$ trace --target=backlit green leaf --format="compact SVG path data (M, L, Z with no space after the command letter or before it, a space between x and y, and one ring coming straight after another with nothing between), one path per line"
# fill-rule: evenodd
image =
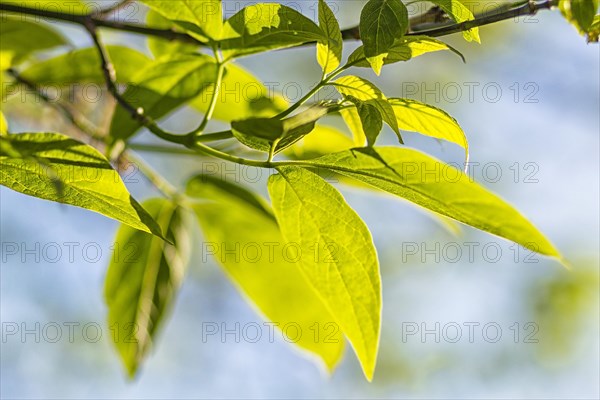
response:
M389 100L396 115L399 128L403 130L416 132L439 139L442 139L456 144L462 147L465 151L467 161L469 156L469 149L467 137L457 121L444 111L433 106L409 99L404 99L394 98Z
M374 84L363 78L355 76L344 76L331 83L343 96L350 96L374 107L380 112L383 119L393 130L397 135L401 143L403 142L394 112L386 97Z
M50 27L30 20L6 18L3 14L0 26L0 36L2 39L2 44L0 48L0 56L2 59L2 67L5 69L17 64L30 54L39 51L47 50L69 44L69 42L59 33Z
M0 184L18 192L39 198L84 208L107 216L133 228L163 237L160 228L152 218L131 196L118 174L103 155L92 147L60 134L54 133L27 133L4 136L18 155L5 153L4 148L0 154Z
M408 12L405 5L399 0L369 0L362 10L360 20L360 33L362 41L364 45L364 53L369 63L377 74L379 75L384 64L384 60L388 55L389 50L396 39L400 39L407 31L409 23Z
M576 27L580 33L587 33L594 21L594 18L598 11L599 4L599 0L559 0L559 8L564 17Z
M475 19L473 13L459 0L426 0L437 5L456 22L459 23ZM469 30L463 31L463 37L468 41L474 41L480 44L479 28L476 27ZM589 0L582 0L587 1Z
M383 127L383 120L380 111L373 105L367 102L363 102L352 97L346 97L355 104L356 108L362 127L362 131L366 137L369 146L373 146Z
M198 46L180 41L163 39L159 37L151 36L147 38L148 47L156 59L167 54L177 54L197 52ZM169 20L154 10L150 9L147 13L146 18L146 23L153 28L177 30L177 26Z
M260 151L269 152L274 146L274 154L278 153L295 143L313 130L318 119L326 115L328 110L324 107L314 106L292 117L282 120L274 118L253 118L237 121L231 123L233 134L239 141L247 146Z
M317 125L314 130L285 151L284 154L289 157L295 159L305 159L316 158L328 154L343 151L355 147L355 143L347 136L334 127L321 125Z
M588 30L588 42L592 43L592 42L596 43L599 41L600 35L600 14L595 16L592 24Z
M439 40L425 36L412 36L397 39L388 50L388 54L383 59L384 65L391 64L412 59L427 53L445 50L449 50L455 53L465 62L464 56L457 50ZM370 65L364 53L364 47L360 46L349 56L348 63L356 67L370 68Z
M308 42L327 40L327 38L321 29L311 20L293 9L280 4L272 3L260 3L246 7L227 20L223 32L223 38L221 45L225 58L237 57L277 49L284 48Z
M327 74L333 71L340 65L342 57L343 43L342 35L340 29L339 24L334 14L325 1L326 0L319 0L319 25L326 37L326 40L320 41L317 45L317 59L320 65Z
M289 335L288 341L292 342L300 348L318 356L329 370L333 370L341 358L344 347L343 335L335 320L304 277L295 262L295 247L286 246L271 210L264 200L237 185L209 176L197 176L188 183L187 194L200 201L193 207L204 233L203 257L213 256L250 304L254 304L259 312L281 330ZM295 327L300 327L302 334L297 337ZM237 249L235 254L231 254L231 249Z
M226 65L225 75L222 81L216 107L212 118L229 122L233 120L274 116L288 107L288 102L281 96L271 91L259 80L240 66L231 62ZM204 91L189 104L199 111L205 112L208 108L212 95L212 86Z
M6 119L3 113L0 110L0 135L2 135L3 136L8 134L8 124Z
M381 289L379 267L376 251L369 230L361 219L346 203L341 194L318 175L298 167L278 168L279 174L271 176L269 180L269 191L276 217L285 240L298 247L299 268L329 309L351 344L361 363L364 373L368 380L372 380L379 344L381 309Z
M168 55L150 64L136 76L123 95L126 100L134 106L143 108L145 114L154 119L159 119L198 95L210 84L216 81L216 66L212 58L201 54L188 54L186 55ZM111 137L122 139L127 139L142 127L138 121L133 119L129 113L121 107L117 107L112 120L110 130Z
M512 241L544 255L560 258L560 254L543 234L513 207L475 182L462 171L415 150L395 147L377 147L374 148L355 149L322 157L307 162L316 167L330 169L406 199L428 209L466 224Z
M340 109L340 114L352 134L355 147L362 147L366 145L366 135L364 131L361 119L356 107L348 107Z
M133 377L151 348L157 333L166 315L172 306L183 279L189 259L190 242L186 211L166 199L155 198L144 202L143 206L158 223L172 245L152 235L121 225L116 236L112 256L105 280L105 300L108 307L108 324L113 335L112 341L120 355L129 375Z
M223 25L223 15L222 11L221 0L179 0L175 1L171 0L139 0L155 11L182 28L192 35L202 40L208 39L217 40L221 37L221 33Z
M80 49L32 64L22 72L21 76L30 81L40 85L64 85L80 83L96 83L100 84L104 82L104 78L97 49L93 48ZM140 52L124 46L109 45L107 48L110 59L116 73L117 83L128 83L144 68L150 63L150 59Z

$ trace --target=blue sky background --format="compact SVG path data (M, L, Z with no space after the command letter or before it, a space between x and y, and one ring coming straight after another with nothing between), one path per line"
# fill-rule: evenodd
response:
M37 200L0 187L1 242L15 242L31 248L38 244L76 242L103 250L98 259L86 260L78 250L72 263L65 254L57 263L9 255L2 261L0 287L3 334L7 323L40 324L78 322L73 343L64 337L55 344L11 335L1 342L1 397L10 398L426 398L597 398L599 394L598 294L599 226L599 46L589 45L555 12L542 12L530 23L510 21L482 30L483 46L469 44L454 36L449 41L467 55L467 65L451 54L434 54L387 68L380 79L365 69L360 74L377 82L390 97L400 95L411 84L443 88L439 103L421 90L411 97L436 104L457 118L470 138L472 160L483 167L473 169L477 179L520 209L549 237L574 265L574 272L567 274L557 262L539 257L527 264L524 251L515 263L512 244L466 227L461 237L453 237L427 215L405 202L343 187L344 196L370 226L379 252L383 277L384 309L382 340L378 368L372 385L364 380L357 361L349 349L335 374L328 378L284 340L235 343L234 338L202 340L203 324L263 323L214 263L203 263L197 250L173 314L137 381L128 382L110 342L102 296L103 280L117 223L91 212ZM310 85L320 73L311 48L249 58L242 63L265 81ZM492 344L476 329L473 344L464 338L456 343L406 335L407 326L462 325L471 322L501 326L502 336ZM466 241L502 249L499 262L490 262L479 249L471 261L465 255L457 263L403 254L403 244L413 243L424 246L455 244L466 252ZM202 166L191 158L161 159L144 155L166 175L181 183ZM461 162L461 149L407 132L406 143L448 161ZM188 110L169 118L165 126L180 130L196 124L197 115ZM586 295L557 303L549 288L563 287L567 282ZM101 326L102 336L96 344L84 339L80 328L89 323ZM155 193L141 177L128 185L138 199ZM350 25L358 16L355 3L340 8L341 25ZM538 326L537 343L524 343L525 325L531 322ZM494 91L482 92L484 86L503 89L497 102L485 101L496 96ZM75 43L86 44L77 30L67 29ZM469 98L466 82L478 83L472 102ZM543 314L540 304L564 304ZM13 131L32 129L21 118ZM387 132L381 143L395 143L394 134ZM500 168L501 179L482 172L485 165L489 174ZM123 37L111 33L110 42L123 42ZM526 174L533 172L536 183L526 183ZM464 90L460 97L449 90L458 86ZM514 339L515 322L519 324L517 344ZM532 91L534 103L523 102ZM515 82L521 91L515 103ZM515 183L515 168L521 172ZM264 184L255 187L264 193Z

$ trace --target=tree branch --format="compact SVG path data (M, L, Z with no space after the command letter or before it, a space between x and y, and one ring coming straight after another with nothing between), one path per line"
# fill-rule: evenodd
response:
M137 108L132 105L119 93L116 82L115 72L107 51L100 39L98 35L95 19L91 17L87 17L83 24L92 39L100 57L101 65L107 87L109 91L119 105L125 109L131 116L134 119L147 128L155 135L164 140L174 143L186 145L190 141L187 136L178 135L167 132L161 129L150 117L146 116L143 108Z
M93 15L78 15L54 11L22 6L13 4L0 3L0 11L15 13L25 15L36 16L55 20L63 22L78 24L84 26L90 22L96 27L100 27L149 36L159 37L167 40L176 41L200 45L205 45L207 44L194 38L186 34L169 29L157 29L138 24L125 23L117 21L105 20L101 17L97 17Z
M10 4L0 3L0 11L43 17L60 21L73 23L85 26L91 22L94 26L150 36L159 37L167 40L195 44L199 46L207 46L208 44L187 34L169 29L158 29L138 24L125 23L117 21L104 20L93 15L77 15ZM473 28L519 17L535 15L538 11L552 8L557 5L557 0L531 0L527 3L498 12L494 11L477 16L472 20L461 23L443 23L430 29L414 31L415 27L422 24L421 16L414 18L411 22L411 29L407 35L425 35L433 37L439 37L468 30ZM360 40L360 31L358 26L342 30L342 36L344 40Z

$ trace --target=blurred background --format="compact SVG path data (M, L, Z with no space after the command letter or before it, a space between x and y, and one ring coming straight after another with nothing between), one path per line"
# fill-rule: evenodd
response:
M264 323L212 261L205 262L198 246L176 305L143 369L135 381L128 381L111 341L101 289L117 223L94 213L39 200L0 187L2 259L0 289L2 332L0 371L1 398L539 398L599 398L599 292L599 85L600 57L598 45L590 45L554 10L523 20L511 20L481 29L482 45L470 44L456 34L446 39L466 55L467 65L451 54L437 53L388 67L379 78L366 69L356 72L378 83L390 97L409 97L444 108L459 121L469 137L474 178L515 205L555 243L574 267L568 272L556 261L534 255L507 242L464 226L459 236L413 206L398 199L340 186L345 196L371 228L380 257L383 287L383 329L378 365L373 383L367 383L349 347L336 372L329 377L278 335L271 341L266 333L255 344L238 334L246 327ZM241 63L266 82L308 89L321 74L312 47L245 58ZM67 129L53 110L9 100L3 107L13 132ZM204 167L202 158L142 154L145 159L179 185ZM407 132L405 143L449 162L462 162L461 148ZM363 1L339 1L330 3L344 28L356 24ZM196 125L200 115L186 108L165 120L164 127L181 132ZM143 199L157 194L141 175L132 173L126 183L136 198ZM107 43L126 43L147 53L143 38L103 30ZM78 46L91 45L80 29L54 23ZM239 333L222 336L203 336L208 323ZM294 2L295 7L314 19L316 1ZM240 8L240 2L224 1L228 15ZM18 255L5 253L6 243L18 243ZM395 144L396 138L389 130L381 138L382 143ZM150 144L154 139L144 132L135 141ZM264 194L266 176L252 187ZM133 18L145 20L141 6ZM344 54L348 56L356 44L348 44ZM58 325L63 335L55 340Z

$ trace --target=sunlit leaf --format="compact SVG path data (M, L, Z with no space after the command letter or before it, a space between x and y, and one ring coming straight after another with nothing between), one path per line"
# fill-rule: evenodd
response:
M594 19L598 11L599 4L599 0L559 0L558 4L562 14L569 22L577 28L580 33L587 33L594 22Z
M250 304L254 304L260 313L285 334L288 328L290 337L286 339L298 347L318 356L329 370L333 370L341 358L344 347L343 335L330 313L303 276L295 261L294 248L286 247L271 210L264 200L239 186L210 176L197 176L188 183L187 195L199 200L194 209L203 231L205 239L201 251L204 257L213 256ZM303 333L297 337L295 327L300 327ZM231 254L231 249L239 249L235 254Z
M426 0L437 5L455 21L455 22L460 23L473 20L475 18L471 10L462 3L461 0ZM476 27L469 30L463 31L463 37L468 41L474 41L480 44L479 28ZM581 0L585 2L589 0Z
M29 20L8 18L3 15L0 25L0 36L2 39L2 44L0 48L0 56L2 59L2 67L5 69L17 64L30 54L38 51L47 50L69 44L69 42L59 33L49 26Z
M432 137L445 140L456 144L462 147L465 151L467 160L469 155L469 147L467 138L464 132L456 120L444 111L433 106L409 99L390 98L389 102L394 110L397 120L399 128L403 130L417 132Z
M289 118L281 120L276 118L253 118L237 121L231 123L233 134L240 142L251 148L261 151L268 152L274 147L274 155L292 145L313 130L318 119L326 115L328 110L324 107L314 106Z
M149 49L156 59L167 54L173 54L192 53L198 51L198 46L180 41L164 39L159 37L151 36L147 39ZM146 16L146 23L153 28L164 29L171 29L176 30L176 25L166 18L154 10L150 9Z
M131 196L118 174L103 155L92 147L60 134L54 133L26 133L4 136L18 155L8 154L3 150L0 154L0 184L18 192L39 198L84 208L107 216L133 228L162 237L161 230L154 220Z
M588 30L588 42L593 42L597 43L599 41L600 33L600 14L595 16L592 24Z
M351 150L307 161L311 165L320 168L327 168L401 197L433 211L479 229L510 240L541 254L553 257L560 258L560 254L541 232L513 207L497 196L475 182L462 171L415 150L395 147L378 147Z
M336 69L341 64L343 45L343 40L338 21L332 11L324 0L319 0L319 25L326 37L326 40L320 41L317 45L317 59L320 65L323 69L325 73L329 73Z
M175 1L171 0L139 0L155 11L201 40L208 39L216 40L220 39L223 25L223 15L222 11L221 0L179 0Z
M439 40L425 36L410 36L395 40L393 44L388 50L387 55L383 58L384 65L391 64L412 59L427 53L445 50L449 50L455 53L465 62L464 56L459 51ZM364 51L364 47L360 46L349 56L348 63L355 67L360 67L369 68L370 65L366 58Z
M343 151L355 147L355 143L347 136L334 127L322 125L317 125L313 131L289 148L283 153L287 156L296 159L305 159L316 158L328 154Z
M227 20L223 32L223 39L221 43L221 47L226 58L243 56L260 52L288 47L308 42L327 40L327 38L321 29L311 20L293 9L280 4L272 3L260 3L253 5L247 6Z
M355 76L344 76L331 83L343 96L350 96L363 102L363 103L371 105L379 111L383 119L393 130L397 135L401 143L403 142L392 106L388 102L384 94L374 84L363 78Z
M276 94L250 73L238 65L231 62L226 65L225 75L222 81L216 107L212 117L219 120L227 121L274 116L288 107L288 102L280 95ZM191 106L200 111L205 112L208 108L213 90L207 89L191 102Z
M168 55L150 64L134 78L133 83L129 85L123 96L131 105L143 108L145 114L154 119L159 119L200 94L210 84L216 81L216 67L212 58L205 55L186 54L188 55ZM126 139L130 137L141 128L139 121L133 119L129 113L121 107L117 107L111 123L110 132L111 137L122 139Z
M143 206L158 223L171 244L156 237L123 225L119 229L115 239L112 256L108 269L105 282L105 298L108 308L108 325L111 330L113 342L120 355L129 375L133 377L151 348L159 328L173 304L186 270L189 259L190 242L186 211L166 199L155 198L144 202Z
M8 124L6 119L3 113L0 110L0 135L4 136L8 134Z
M366 135L364 131L361 119L356 107L345 107L340 110L340 114L352 134L355 147L363 147L366 143Z
M381 113L374 105L368 102L363 102L355 98L348 96L347 98L355 104L360 121L362 131L366 137L369 146L374 146L377 138L379 135L383 127L383 121Z
M83 48L42 61L33 64L21 72L21 76L30 81L40 85L64 85L82 83L104 83L104 77L101 67L100 58L96 48ZM122 83L130 83L136 75L150 63L150 59L140 52L124 46L108 45L107 49L111 62L115 70L117 82Z
M377 74L380 74L382 68L386 57L395 40L401 38L407 31L409 23L408 12L405 5L399 0L369 0L362 10L360 20L360 32L362 41L364 45L364 53L369 63Z
M369 381L373 376L379 343L381 311L381 289L379 267L376 251L369 230L361 219L346 203L341 194L318 175L298 167L284 167L278 169L279 174L271 176L269 180L269 191L276 217L285 240L298 246L299 268L329 309L351 344L362 366L365 375Z

